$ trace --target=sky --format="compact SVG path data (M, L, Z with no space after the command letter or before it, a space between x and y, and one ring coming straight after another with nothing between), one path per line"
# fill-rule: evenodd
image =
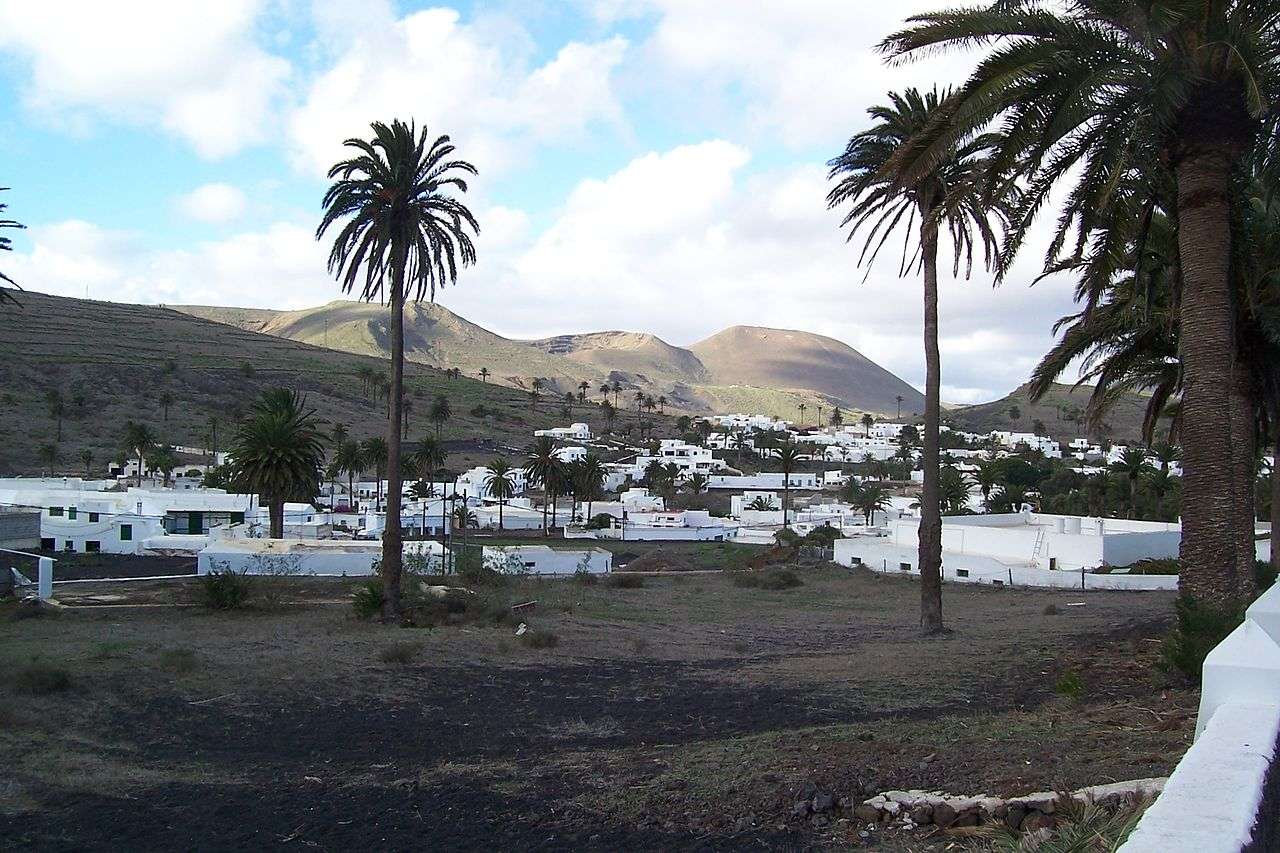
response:
M466 197L480 221L479 261L437 300L464 317L506 336L529 338L610 329L650 332L686 346L735 323L799 329L837 337L920 388L924 380L920 283L900 276L888 250L868 274L826 204L827 166L890 90L962 83L975 57L955 54L890 67L873 48L909 14L939 7L941 0L564 0L505 0L439 5L383 0L222 0L214 4L135 0L112 3L0 0L0 181L9 215L26 224L1 268L28 290L113 301L302 308L344 297L325 267L327 248L315 238L327 167L342 157L344 138L368 135L369 121L402 118L450 136L479 172ZM1032 241L999 289L983 274L941 281L942 399L957 404L997 398L1021 383L1052 342L1051 324L1072 309L1070 282L1050 279L1030 287L1039 269L1041 239Z

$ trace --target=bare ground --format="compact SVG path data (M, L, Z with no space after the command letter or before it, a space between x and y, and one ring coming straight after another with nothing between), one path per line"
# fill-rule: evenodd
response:
M793 817L791 805L810 785L843 797L909 787L1010 794L1167 774L1190 740L1196 695L1160 682L1151 663L1173 602L1166 595L945 588L950 636L923 640L915 630L919 588L912 581L826 568L804 570L804 587L776 592L737 588L724 576L648 579L642 590L531 581L504 591L514 600L537 600L528 622L560 640L555 648L529 649L506 627L397 628L357 621L344 604L351 582L293 580L279 605L264 612L213 613L193 604L193 582L152 582L67 588L64 599L86 604L50 618L0 621L0 792L0 836L8 846L47 849L727 849L832 848L943 849L954 841L940 836L860 836L852 823ZM70 689L45 696L24 695L8 676L33 662L69 671ZM1084 686L1074 700L1054 691L1069 670ZM408 645L408 663L383 663L387 648Z

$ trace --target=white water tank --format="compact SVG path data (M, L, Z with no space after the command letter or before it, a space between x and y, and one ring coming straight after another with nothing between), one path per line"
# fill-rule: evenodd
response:
M1081 531L1081 519L1078 517L1068 517L1063 519L1064 533L1078 535Z

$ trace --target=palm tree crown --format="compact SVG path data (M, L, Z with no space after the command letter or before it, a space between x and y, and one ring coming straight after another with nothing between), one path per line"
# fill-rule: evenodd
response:
M231 456L235 481L245 489L259 494L269 507L271 538L283 538L283 506L287 500L310 501L316 493L324 458L324 439L314 410L306 408L305 398L292 391L265 392L254 406L250 416L239 424L232 443Z

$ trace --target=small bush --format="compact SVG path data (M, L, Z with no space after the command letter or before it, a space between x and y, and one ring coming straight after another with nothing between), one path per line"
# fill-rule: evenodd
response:
M1260 561L1255 561L1255 580L1256 594L1260 594L1267 591L1273 586L1277 579L1277 571L1269 561Z
M788 548L796 546L802 541L800 536L788 527L778 530L774 535L774 539L776 544L781 547Z
M398 642L386 645L379 651L379 659L382 663L404 665L411 663L417 656L422 648L421 644L413 642Z
M1073 699L1080 699L1084 692L1084 684L1078 672L1074 670L1067 670L1057 680L1054 689L1056 694Z
M789 589L804 585L802 581L793 571L786 569L769 569L762 572L748 571L735 573L734 584L739 587L776 591Z
M1199 682L1204 661L1207 654L1243 621L1243 611L1229 611L1199 603L1190 597L1180 596L1175 603L1176 619L1175 627L1166 637L1161 646L1161 667L1167 671L1181 672L1189 681Z
M520 638L521 643L528 648L539 649L546 649L558 647L559 642L559 638L557 634L545 629L528 629Z
M481 547L466 547L458 555L456 565L456 571L460 579L469 586L503 587L509 584L511 577L484 563Z
M1048 616L1059 615L1062 611L1054 604L1050 603L1043 608L1043 615Z
M374 578L358 586L352 593L352 607L357 616L363 619L373 618L381 613L383 604L383 591L381 579Z
M825 525L813 528L803 539L804 544L817 547L828 548L832 548L836 539L842 538L843 535L840 529L835 527Z
M251 584L247 575L226 568L213 571L201 577L201 589L203 604L210 609L219 610L235 610L245 605L251 595Z
M614 521L613 516L607 513L598 513L590 518L585 525L585 529L592 530L607 529L611 527Z
M189 648L175 648L163 651L160 655L158 661L161 668L179 674L187 674L193 672L199 666L195 651Z
M576 570L573 576L573 581L581 585L592 586L597 584L599 579L597 575L588 571L582 570Z
M607 583L610 588L619 589L634 589L643 588L645 584L645 580L643 576L634 574L620 573L612 573L609 577Z
M13 683L16 692L30 696L47 695L66 691L71 685L71 676L67 670L42 664L31 664L20 669L14 674Z

